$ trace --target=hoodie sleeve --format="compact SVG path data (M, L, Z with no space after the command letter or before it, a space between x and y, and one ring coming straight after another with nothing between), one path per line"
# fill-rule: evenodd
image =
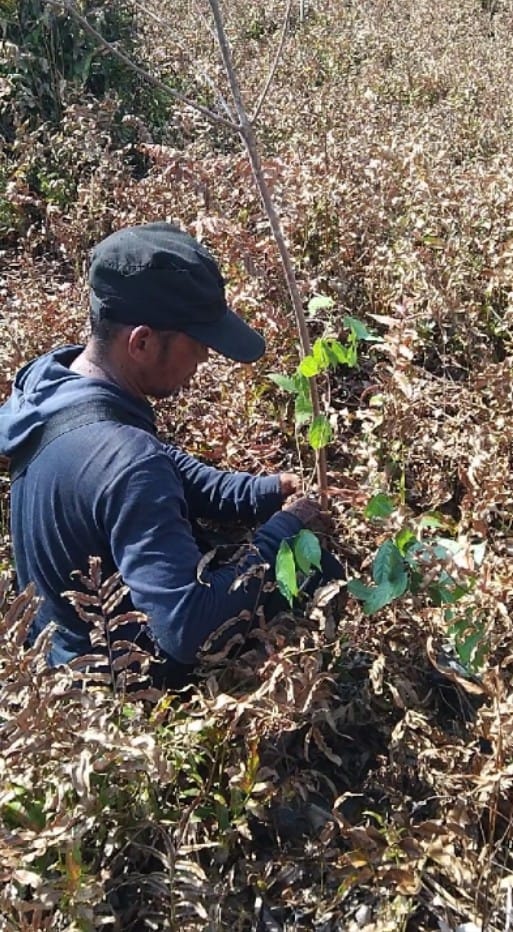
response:
M234 589L230 589L237 578L256 565L266 564L265 579L272 579L275 559L281 540L296 534L302 525L294 515L279 511L263 524L254 536L253 545L237 564L228 564L218 569L209 570L208 565L200 574L198 569L202 555L193 536L183 489L166 453L159 450L126 469L103 491L101 509L104 528L109 537L115 562L129 588L134 607L149 616L150 632L161 651L182 664L194 663L199 647L221 625L244 610L255 611L261 588L261 580L253 576Z
M228 472L204 465L195 458L172 446L164 447L174 466L180 474L190 515L192 519L202 518L225 522L236 520L249 522L264 521L281 508L284 499L281 489L278 475L263 477L254 477L244 472Z

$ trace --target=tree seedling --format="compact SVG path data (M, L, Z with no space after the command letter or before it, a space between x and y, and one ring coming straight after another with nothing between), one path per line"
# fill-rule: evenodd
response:
M358 345L360 341L378 342L378 338L373 335L361 321L354 317L346 316L342 319L344 326L349 332L345 343L330 335L315 340L310 353L304 356L291 376L280 373L270 373L268 378L276 384L281 390L294 395L295 401L294 417L296 430L308 425L308 443L313 450L319 450L328 445L333 437L333 431L328 417L323 413L315 414L311 397L310 380L342 365L354 368L358 363ZM318 311L333 309L334 301L327 296L317 295L308 303L308 314L312 315Z
M421 516L415 529L405 524L392 538L384 541L378 549L372 563L372 584L367 585L361 579L353 578L348 583L348 592L362 602L365 614L371 615L408 593L415 595L424 592L434 606L443 608L443 617L447 624L447 634L462 666L469 674L474 673L483 663L488 651L482 622L474 618L471 606L452 608L471 593L476 583L476 576L466 570L463 581L454 559L461 550L461 543L450 537L438 535L429 540L423 540L420 535L425 528L436 529L447 525L443 517L433 512ZM387 520L396 509L396 501L383 493L379 493L370 500L365 510L365 516L373 520ZM476 568L483 562L485 550L484 541L470 546L472 563Z
M303 357L293 374L271 373L269 377L281 390L294 395L294 418L296 431L308 425L308 443L313 450L317 451L327 446L333 438L333 430L326 413L316 414L312 403L310 380L342 365L354 368L358 363L358 345L360 341L378 341L358 318L345 316L342 321L348 333L345 344L329 334L314 341L311 352ZM310 574L312 567L320 568L320 543L312 532L304 530L289 542L282 542L275 564L275 573L279 589L291 605L299 593L298 574ZM328 296L316 295L308 303L308 312L310 316L321 310L330 311L335 303Z

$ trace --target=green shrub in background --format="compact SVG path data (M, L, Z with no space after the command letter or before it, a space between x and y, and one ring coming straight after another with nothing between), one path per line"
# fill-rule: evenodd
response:
M10 82L11 88L9 103L14 105L15 115L36 125L42 121L57 122L62 118L69 89L75 89L98 98L114 92L119 97L121 109L125 112L148 112L159 120L149 99L148 91L134 72L113 56L105 54L96 41L65 13L56 12L39 0L0 0L0 25L3 40L0 58L0 73ZM83 13L108 41L121 43L126 53L136 60L138 55L138 33L134 6L125 0L116 0L112 3L84 4ZM5 136L6 120L4 100L1 129ZM8 138L13 128L7 126Z
M47 204L65 211L75 200L80 185L92 177L107 154L122 150L122 158L129 172L138 175L145 171L145 160L133 144L141 138L161 140L169 123L169 97L143 80L128 66L99 47L97 41L66 13L55 11L41 0L0 0L0 144L3 150L0 166L0 243L15 239L44 216ZM108 41L120 44L126 54L136 63L143 59L141 39L134 5L128 0L92 4L86 0L80 11ZM180 79L171 74L169 81L175 85Z

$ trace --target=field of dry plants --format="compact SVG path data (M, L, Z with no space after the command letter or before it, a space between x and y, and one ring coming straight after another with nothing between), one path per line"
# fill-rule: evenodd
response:
M513 302L513 2L503 0L293 0L284 32L285 0L224 0L222 7L244 99L255 122L266 178L281 219L305 306L314 295L329 296L334 306L311 315L311 336L347 337L344 316L358 318L380 341L360 344L357 368L340 367L319 385L335 436L327 451L335 529L331 545L346 564L348 576L370 584L377 548L392 540L408 582L405 593L373 613L346 590L322 589L303 611L284 615L229 663L222 655L204 659L198 685L184 697L146 692L139 700L91 683L81 691L69 671L44 669L44 645L22 649L34 608L34 593L13 594L9 561L7 473L1 475L2 614L0 624L0 931L58 930L317 932L511 932L513 928L513 572L512 394ZM172 219L206 242L221 261L232 304L267 334L268 356L253 368L214 361L178 401L159 406L160 431L211 464L260 472L302 468L306 485L312 483L312 452L294 427L293 405L268 376L295 371L299 341L274 241L237 134L165 94L165 85L222 114L230 95L206 1L79 1L77 9L119 50L163 83L153 88L58 6L35 0L0 0L0 286L2 399L18 366L57 343L83 338L87 301L83 271L89 246L121 224ZM94 563L87 583L103 614L112 599ZM282 38L281 55L266 97L258 102Z

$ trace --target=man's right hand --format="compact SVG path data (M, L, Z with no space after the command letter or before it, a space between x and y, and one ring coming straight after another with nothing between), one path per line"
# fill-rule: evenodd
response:
M322 510L319 502L311 498L304 497L300 497L292 501L288 501L282 506L282 510L286 511L295 515L303 525L306 528L316 533L329 534L330 530L330 518L328 513Z

